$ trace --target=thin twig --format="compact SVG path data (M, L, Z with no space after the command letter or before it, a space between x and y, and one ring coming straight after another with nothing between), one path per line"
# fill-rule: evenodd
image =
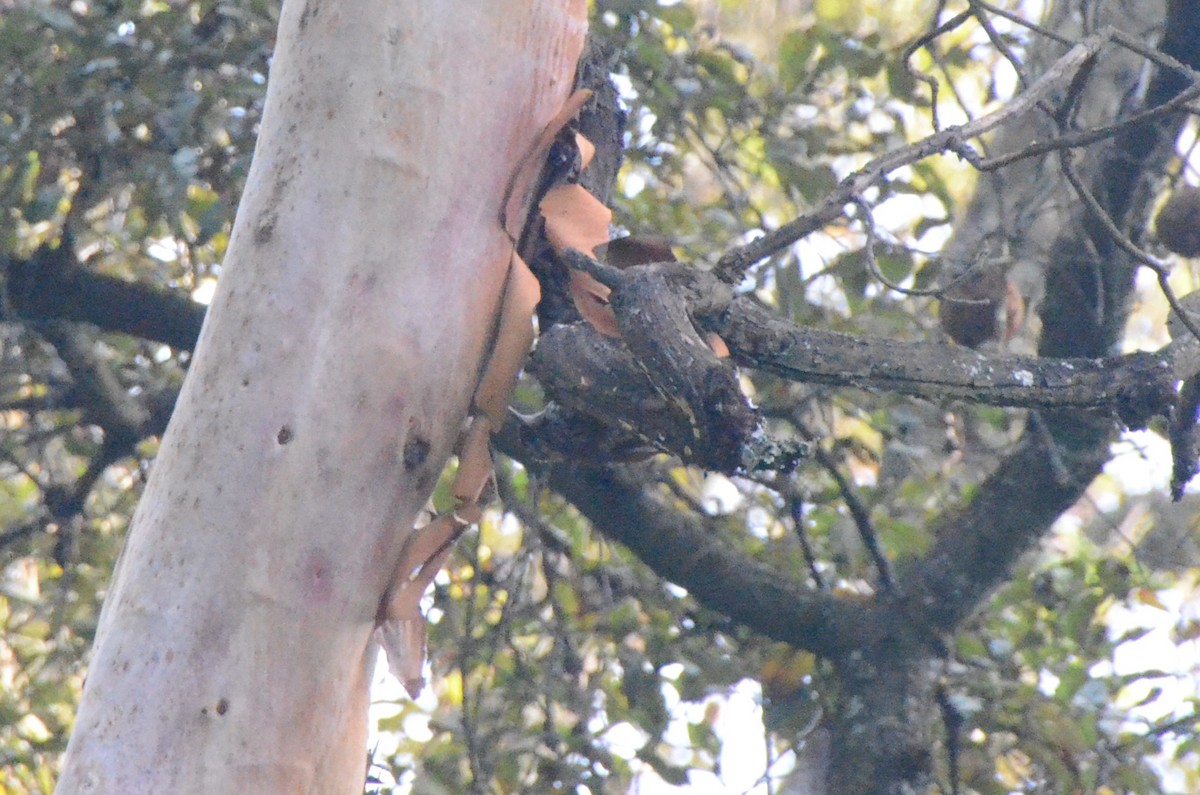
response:
M870 275L888 288L901 294L919 297L936 297L943 294L946 287L925 288L907 288L893 282L884 275L878 264L875 254L876 233L873 215L870 207L865 200L856 195L851 201L860 211L860 216L864 226L866 241L863 251Z
M1200 340L1200 330L1192 319L1191 315L1183 308L1169 283L1170 267L1139 247L1122 232L1085 183L1081 180L1070 162L1070 158L1062 158L1062 172L1092 214L1094 218L1109 235L1121 250L1133 257L1138 263L1151 269L1156 275L1159 286L1170 307L1182 324L1196 339Z
M810 575L818 588L823 590L827 588L819 568L818 561L813 547L804 526L803 511L803 502L798 498L788 499L789 508L793 521L795 534L801 546L802 551L809 569Z
M995 28L992 22L986 15L984 6L976 0L968 0L971 11L969 13L976 20L998 52L1010 63L1017 75L1019 86L1023 89L1028 87L1029 81L1020 61L1004 41L1002 37Z
M1028 425L1032 432L1045 448L1054 477L1059 485L1070 485L1074 479L1069 468L1062 456L1061 449L1051 433L1049 428L1039 412L1033 411L1028 415Z
M1014 13L993 5L983 0L971 0L972 6L978 7L1047 38L1069 47L1073 46L1076 42L1072 39L1022 17Z
M1167 102L1153 108L1139 112L1114 124L1099 128L1063 134L1047 141L1034 142L1014 152L981 159L973 165L985 172L995 171L1018 161L1058 151L1081 148L1114 137L1125 130L1145 122L1179 111L1191 111L1187 104L1200 97L1200 81Z
M942 714L943 724L946 734L946 743L948 770L950 781L950 795L959 795L961 782L960 777L960 733L964 724L964 719L961 713L954 705L944 684L939 684L936 689L936 699Z
M726 283L735 284L741 281L750 266L796 242L822 227L843 213L845 205L892 171L938 153L953 152L974 165L981 158L967 142L1030 111L1059 88L1063 80L1070 80L1081 67L1095 56L1110 39L1108 32L1084 39L1059 60L1027 90L999 109L967 123L946 128L914 143L881 155L842 180L815 211L799 216L773 232L727 251L717 263L714 273Z
M0 534L0 549L3 549L12 543L35 534L45 529L45 523L42 517L29 521L17 527Z
M936 131L940 131L941 127L938 114L939 84L936 78L920 71L912 65L911 60L916 51L933 43L937 38L958 27L966 21L971 18L971 13L967 11L958 14L925 33L906 46L901 54L901 63L906 72L916 80L929 86L931 95L931 126Z
M853 487L843 475L832 457L818 444L813 444L813 455L815 459L833 479L857 529L860 537L869 554L878 573L882 591L893 592L895 583L890 564L879 543L877 533L870 518L870 512L859 498ZM810 439L816 438L802 421L795 419L794 423L801 434Z

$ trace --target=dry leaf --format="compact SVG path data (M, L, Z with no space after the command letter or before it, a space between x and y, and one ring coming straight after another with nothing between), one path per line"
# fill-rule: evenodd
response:
M495 342L490 357L475 393L474 404L477 410L487 416L493 428L499 428L504 424L507 408L515 382L534 338L532 315L541 295L539 282L519 256L514 251L503 298Z

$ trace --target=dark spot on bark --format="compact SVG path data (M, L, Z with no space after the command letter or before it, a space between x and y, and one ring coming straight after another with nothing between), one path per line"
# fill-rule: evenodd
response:
M277 442L281 445L286 445L292 440L294 435L289 426L285 425L279 429L277 436Z
M229 708L229 701L225 698L220 698L215 707L215 712L219 715L225 715Z
M263 245L270 241L274 234L277 217L272 210L260 216L256 225L254 233L254 239L257 245Z
M248 377L244 377L241 382L241 383L243 387L247 387L251 384L251 379Z
M320 8L316 0L307 0L299 21L299 29L303 32L309 23L319 15Z
M306 599L316 603L324 603L329 601L333 594L333 573L331 561L325 554L318 550L314 550L309 556L304 571L303 592Z
M430 451L430 443L426 440L418 436L415 436L405 443L403 450L403 464L406 471L410 471L422 465L427 458Z

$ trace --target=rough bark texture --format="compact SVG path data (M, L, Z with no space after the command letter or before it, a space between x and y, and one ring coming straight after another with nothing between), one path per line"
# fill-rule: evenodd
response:
M585 30L583 2L430 3L426 2L299 0L284 5L261 135L219 288L105 605L83 702L58 790L62 793L355 793L363 783L368 678L376 657L369 637L403 540L454 444L488 342L512 246L497 221L515 166L568 93Z

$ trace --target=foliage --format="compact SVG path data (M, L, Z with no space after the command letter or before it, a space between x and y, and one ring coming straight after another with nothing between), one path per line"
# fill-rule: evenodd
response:
M415 703L384 694L371 788L407 783L412 792L627 792L632 781L723 782L732 792L749 789L758 777L723 751L757 730L755 722L728 718L746 692L758 697L770 775L784 776L819 718L838 710L838 681L827 662L752 633L659 579L630 551L599 536L572 506L546 487L548 473L506 463L499 471L503 507L489 510L438 581L431 614L433 685ZM12 67L0 84L0 191L4 253L23 258L68 230L88 269L203 297L216 276L254 142L278 7L259 0L179 3L78 1L18 4L0 17L0 49ZM1120 477L1102 476L973 623L946 642L939 687L951 736L936 752L941 779L957 775L966 791L1153 792L1198 790L1194 673L1200 578L1191 497L1174 509L1151 492L1127 493ZM929 131L930 93L905 65L904 49L937 10L932 3L672 3L614 0L596 5L593 33L614 53L614 73L629 106L628 147L614 207L620 227L668 237L686 260L712 264L728 247L809 210L850 170ZM0 793L49 792L69 730L100 601L155 447L151 438L113 461L103 428L39 323L3 316L0 500ZM875 571L847 508L847 490L864 505L892 562L900 565L929 548L931 520L967 498L1027 426L1024 412L841 390L747 373L744 383L779 435L819 439L824 458L807 462L790 479L755 481L702 473L660 456L646 469L647 486L681 509L714 518L722 542L802 581L859 599L872 593ZM870 271L861 222L838 221L757 267L743 288L796 323L900 340L939 338L933 298L886 289ZM936 157L899 170L869 197L877 212L877 264L888 281L924 289L945 276L939 251L974 184L969 168ZM957 87L959 96L940 99L943 116L978 115L1013 89L1000 53L977 27L957 30L910 60ZM171 393L187 364L187 352L118 334L99 334L96 350L133 396ZM1132 327L1162 323L1162 299L1147 292ZM1028 30L998 22L1006 45L1022 54L1031 45ZM1195 275L1181 264L1172 282L1185 292ZM517 400L536 406L537 385L523 383ZM1165 657L1147 660L1148 638ZM1141 454L1123 442L1126 463Z

